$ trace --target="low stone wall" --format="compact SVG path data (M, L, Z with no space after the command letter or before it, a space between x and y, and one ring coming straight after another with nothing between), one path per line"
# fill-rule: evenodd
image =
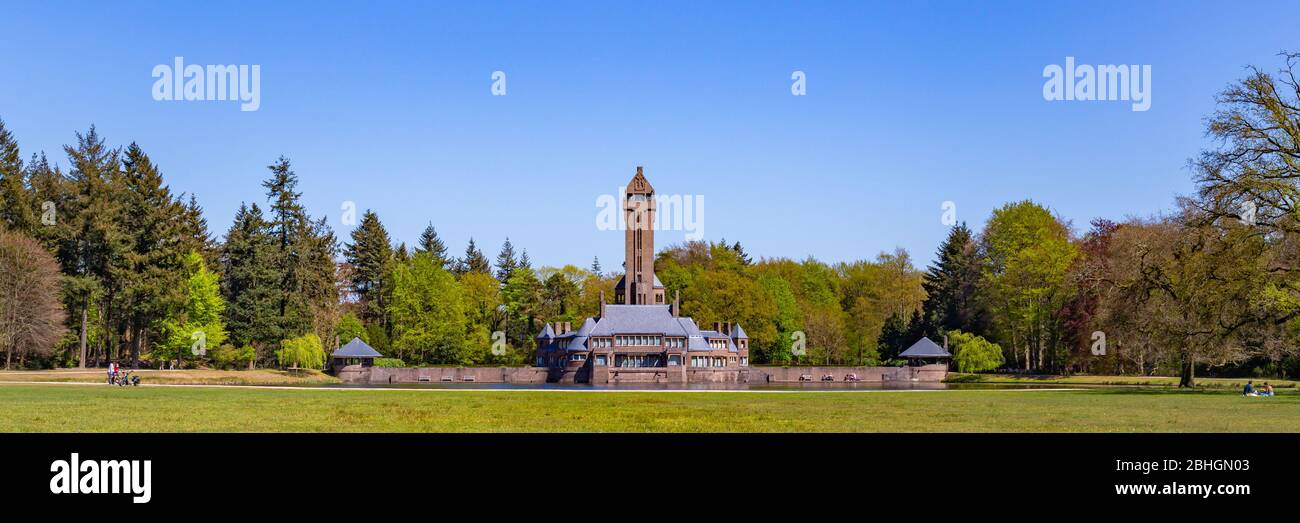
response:
M798 383L802 375L819 382L826 375L832 376L836 382L843 382L848 374L855 374L861 382L941 382L947 375L947 365L933 364L916 367L825 367L818 366L780 367L755 366L744 369L670 368L656 369L625 369L609 368L606 372L588 377L585 373L551 371L544 367L437 367L399 368L348 366L339 370L338 376L344 383L359 384L468 383L544 384L548 382L548 374L552 375L551 380L563 383L583 382L594 380L600 383L681 383L683 379L690 383Z
M780 367L754 366L749 369L749 383L782 383L799 382L801 376L810 377L812 381L821 381L824 376L829 375L837 382L844 382L847 375L854 374L861 382L884 382L897 381L920 382L941 382L947 375L947 366L940 363L915 367L842 367L802 366Z
M362 367L354 365L341 369L337 376L345 383L360 384L456 383L500 383L523 384L543 384L547 382L547 369L543 367L424 367L414 368Z

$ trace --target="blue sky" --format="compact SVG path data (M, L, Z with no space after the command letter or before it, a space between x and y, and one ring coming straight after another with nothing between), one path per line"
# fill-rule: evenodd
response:
M551 2L334 4L321 2L264 6L257 2L114 3L26 2L8 7L1 21L0 114L27 153L44 150L66 167L60 147L93 123L114 146L137 141L162 169L173 191L198 194L214 236L223 235L241 201L262 202L265 167L282 154L292 158L310 212L328 217L342 239L350 229L339 222L342 201L377 211L394 238L412 243L429 220L457 254L471 236L492 256L507 235L539 265L588 264L597 254L608 271L621 262L621 232L596 230L597 196L614 193L642 165L658 192L705 197L704 238L740 240L755 257L816 257L831 262L867 258L902 246L923 266L947 232L940 219L942 201L955 202L958 218L979 228L994 207L1030 197L1084 228L1092 218L1150 214L1171 207L1174 196L1193 190L1186 161L1207 144L1202 120L1214 110L1214 95L1253 64L1274 72L1282 49L1300 50L1295 25L1283 21L1300 6L1177 2L1103 2L1077 6L1050 2L856 3L814 2L555 3ZM260 64L261 108L243 113L234 102L165 102L152 99L152 68L180 56L189 64ZM1152 108L1138 113L1122 102L1045 102L1043 66L1063 63L1067 55L1084 64L1144 64L1152 66ZM507 74L507 96L491 96L491 73ZM791 73L805 71L807 96L791 95ZM660 246L683 240L683 230L658 233Z

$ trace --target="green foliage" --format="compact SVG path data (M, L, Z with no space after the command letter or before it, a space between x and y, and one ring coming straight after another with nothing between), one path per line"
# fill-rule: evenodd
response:
M224 344L214 350L208 352L214 367L225 369L236 369L249 368L256 358L256 351L252 345L248 345L238 348L229 344Z
M454 278L428 253L417 253L408 262L395 265L391 277L392 291L387 311L393 332L393 352L407 361L418 364L456 364L465 362L466 313L462 295Z
M314 334L309 333L297 338L282 340L280 349L275 352L276 359L282 367L319 369L323 368L327 358L321 340Z
M1014 360L1018 357L1023 368L1050 368L1063 361L1060 318L1056 313L1070 296L1066 275L1078 253L1078 247L1070 242L1067 228L1045 208L1027 200L996 209L986 225L982 237L982 252L985 258L984 272L999 339L1004 342Z
M335 334L340 344L346 344L356 337L370 345L368 333L365 326L362 322L356 315L349 312L345 314L341 317L335 330Z
M225 305L220 293L217 275L207 270L202 258L197 252L192 251L186 259L185 265L188 276L185 287L185 306L161 322L163 340L157 350L159 359L182 361L197 349L206 352L208 347L218 347L227 340L223 317Z
M959 330L948 331L948 336L954 359L959 371L964 373L979 372L996 369L1005 362L1001 347L979 336L963 332Z
M373 367L400 368L407 366L402 359L396 358L384 358L382 357L373 359Z

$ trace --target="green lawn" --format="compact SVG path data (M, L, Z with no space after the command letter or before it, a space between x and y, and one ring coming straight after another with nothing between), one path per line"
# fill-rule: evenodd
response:
M125 388L78 385L27 385L0 383L0 431L631 431L635 432L724 431L756 432L879 431L1011 432L1252 431L1300 432L1300 393L1286 391L1274 398L1246 398L1231 392L1110 390L1056 391L961 390L925 392L706 392L620 392L264 389L205 387L151 387Z
M1158 376L1106 375L1078 375L1068 376L1046 375L980 374L960 373L950 373L945 381L952 383L1035 384L1151 386L1176 387L1180 381L1179 377ZM1272 384L1275 388L1296 388L1297 382L1293 380L1266 378L1206 378L1196 377L1194 383L1196 388L1207 389L1228 389L1241 390L1248 381L1253 381L1256 386L1260 386L1264 383Z

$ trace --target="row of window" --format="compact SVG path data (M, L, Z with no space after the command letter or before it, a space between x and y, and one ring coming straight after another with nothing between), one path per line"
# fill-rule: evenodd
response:
M727 362L727 358L721 357L693 356L691 359L691 367L704 368L721 368L726 367Z

